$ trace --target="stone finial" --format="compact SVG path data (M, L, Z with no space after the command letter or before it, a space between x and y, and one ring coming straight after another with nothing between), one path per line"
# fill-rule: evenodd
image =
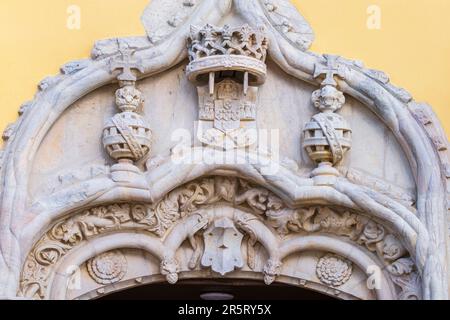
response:
M280 274L282 265L281 261L277 260L269 259L266 263L263 269L264 277L264 281L266 285L270 285L271 284L275 281L277 276Z
M116 104L120 112L115 115L105 123L103 134L103 144L110 157L119 162L111 168L113 180L122 182L139 181L140 184L145 185L145 182L139 178L140 171L134 164L145 158L150 151L151 143L151 130L143 117L137 112L143 101L142 94L136 87L136 77L132 70L135 69L143 72L138 61L132 59L133 51L129 49L121 50L121 58L112 61L111 66L112 72L118 69L124 70L118 77L120 87L116 92Z
M303 146L312 160L317 164L328 163L335 165L339 163L343 158L345 153L351 148L351 130L346 122L340 115L333 113L333 109L337 107L340 103L334 100L334 96L328 96L326 92L320 92L317 99L328 101L328 103L319 102L319 108L323 112L313 116L310 122L307 123L304 129L304 141Z
M344 79L344 74L343 69L338 62L338 57L334 56L326 56L327 62L327 67L317 64L315 70L314 77L325 76L320 89L313 92L312 97L313 104L320 112L312 117L311 121L307 123L303 131L304 135L303 146L309 156L318 166L312 173L316 184L323 185L333 184L339 173L333 166L337 165L343 158L345 154L351 147L351 129L343 118L335 112L342 108L345 103L345 95L337 88L338 84L335 79L335 75Z
M177 260L173 258L166 258L161 262L160 266L161 274L165 275L166 279L169 284L175 284L177 283L179 278L178 274L179 270L179 265Z
M134 85L126 85L116 91L116 105L122 112L126 111L135 112L139 108L143 101L142 94L139 90L134 87Z

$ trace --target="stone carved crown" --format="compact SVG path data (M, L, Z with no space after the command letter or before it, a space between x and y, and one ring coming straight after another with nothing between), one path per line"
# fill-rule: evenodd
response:
M266 74L266 67L265 62L268 45L268 40L262 27L256 30L245 24L239 27L233 28L227 25L220 28L207 24L202 28L191 26L191 33L188 39L188 46L190 63L187 68L187 75L190 80L196 82L202 82L207 79L203 76L212 72L223 71L229 71L248 72L250 77L249 80L250 84L257 85L264 83Z

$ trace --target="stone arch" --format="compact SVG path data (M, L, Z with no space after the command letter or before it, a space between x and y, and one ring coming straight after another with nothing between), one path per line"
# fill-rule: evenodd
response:
M381 225L376 215L370 217L352 207L323 205L311 203L290 207L274 193L251 182L227 176L207 176L186 183L170 191L155 205L140 203L117 203L100 205L79 211L54 221L46 232L32 248L25 261L21 279L21 295L31 298L64 298L67 280L71 275L66 273L68 266L78 266L106 251L121 248L139 248L149 252L160 260L160 273L171 283L177 283L179 272L184 272L188 278L190 271L212 268L216 272L225 274L246 268L247 272L263 273L266 284L270 284L280 276L289 276L282 273L283 261L293 253L307 251L330 252L338 255L337 262L349 260L365 273L372 272L369 267L379 267L380 287L375 290L379 299L406 298L421 299L419 267L414 261L415 248L410 249L397 238L395 231L389 224ZM207 238L216 235L217 230L225 232L230 229L235 235L240 234L240 239L225 246L239 259L239 263L215 255L217 250ZM259 242L268 256L261 271L257 269L255 246ZM188 261L178 261L177 253L187 240L192 248ZM204 261L205 257L219 260L219 267ZM240 253L242 248L247 248L244 257ZM232 268L223 269L225 264Z
M157 203L170 191L188 182L207 175L233 175L242 177L273 192L292 210L302 205L317 206L332 205L362 212L391 229L411 256L392 266L392 270L398 274L396 281L409 288L421 288L423 299L444 299L448 297L447 248L446 222L449 170L448 146L444 133L430 107L415 102L406 91L391 84L387 75L380 71L367 69L360 63L342 58L315 54L307 50L313 38L311 28L287 1L281 6L292 23L289 28L283 28L273 10L261 0L236 0L217 1L203 0L179 22L168 25L160 21L150 22L149 16L160 9L154 0L143 18L144 25L160 34L149 33L147 37L115 39L100 42L95 45L92 59L71 62L62 67L60 75L44 79L34 100L23 105L18 122L10 127L3 136L7 143L1 153L0 172L1 177L0 222L3 231L0 236L0 296L15 297L20 285L20 272L32 247L54 222L76 211L112 203L135 202L148 204ZM188 55L185 44L190 32L189 26L204 23L218 24L224 20L248 24L253 27L265 26L269 42L268 56L289 75L315 86L323 85L322 72L333 60L338 71L333 80L342 92L360 101L362 105L376 114L381 123L385 123L397 140L407 158L414 176L415 188L414 205L406 204L395 197L389 185L377 182L378 188L352 181L342 176L324 184L319 175L313 178L279 159L273 160L280 170L275 176L264 174L263 165L258 161L237 166L204 164L198 165L175 165L168 159L151 159L141 166L144 172L129 172L135 175L131 183L114 176L107 167L102 177L90 176L67 188L54 187L55 191L39 199L30 198L29 188L37 153L54 124L75 103L96 89L120 81L117 70L111 70L111 65L122 61L126 49L133 48L136 63L122 68L136 71L139 81L164 72L185 60ZM411 274L416 267L421 277ZM389 189L386 195L379 189Z

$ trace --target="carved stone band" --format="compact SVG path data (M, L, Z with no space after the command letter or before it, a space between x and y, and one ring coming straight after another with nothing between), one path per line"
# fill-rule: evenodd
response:
M186 69L186 73L190 81L200 84L204 83L207 78L203 79L199 76L207 74L210 72L229 71L236 71L249 72L249 85L256 86L263 84L266 79L267 68L264 62L247 56L231 55L222 55L220 56L212 56L201 58L191 62Z

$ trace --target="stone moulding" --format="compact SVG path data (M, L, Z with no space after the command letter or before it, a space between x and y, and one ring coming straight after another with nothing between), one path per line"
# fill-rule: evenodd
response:
M62 67L60 75L43 79L34 100L20 107L20 119L4 133L5 146L0 155L1 193L0 208L0 296L15 297L21 286L21 270L28 267L26 263L29 253L48 228L68 213L96 204L100 205L117 201L131 201L134 196L139 202L156 203L177 186L157 176L164 172L164 168L146 173L150 188L146 190L123 185L107 178L90 180L72 188L38 201L31 209L27 205L30 171L37 151L48 131L63 112L79 99L96 89L116 81L117 75L110 72L111 58L120 55L121 47L133 48L141 68L140 79L160 73L178 64L187 58L186 40L192 25L201 25L207 22L217 26L225 16L236 14L252 27L264 26L270 43L268 53L272 60L287 73L299 79L317 86L321 83L314 76L316 67L327 63L325 56L306 51L312 39L312 32L288 1L240 0L203 0L187 6L187 16L171 19L167 26L158 26L155 31L161 30L161 35L108 40L97 43L90 59L69 63ZM299 195L293 197L288 187L280 187L275 180L263 175L253 165L244 168L220 166L214 170L227 170L243 177L251 176L251 181L257 181L273 190L292 207L296 200L302 202L302 189L307 198L315 193L321 198L336 205L339 201L374 217L396 233L409 255L391 263L388 273L399 275L393 282L409 289L395 296L391 291L389 298L414 297L426 299L448 299L447 220L450 195L450 158L447 139L436 117L428 106L415 103L407 92L392 85L384 73L364 68L359 62L337 58L342 73L337 82L342 91L360 101L378 116L392 131L408 159L415 179L417 216L398 202L369 188L363 188L344 179L340 179L333 188L315 187L310 179L302 179L282 167L281 180L287 184L301 186ZM167 275L169 281L174 282L177 272L173 260L162 258L161 272ZM268 260L264 273L268 282L278 274L281 258ZM286 255L303 247L301 236L282 246L281 252ZM153 2L143 19L161 9L160 5L173 4L171 0ZM186 174L184 183L212 172L199 166L197 176ZM151 249L158 256L163 248L157 236L151 236L157 247ZM315 238L320 248L330 250L329 244L325 239ZM53 250L45 259L58 259ZM61 253L69 249L62 246L55 253ZM421 287L420 294L408 292ZM79 258L81 263L94 256ZM420 276L411 275L415 267ZM153 183L162 185L161 192ZM39 293L41 287L30 289ZM62 293L55 293L55 297L63 297ZM78 198L66 196L78 194ZM266 249L275 247L267 244ZM252 169L253 174L245 170ZM284 10L277 13L277 8Z

